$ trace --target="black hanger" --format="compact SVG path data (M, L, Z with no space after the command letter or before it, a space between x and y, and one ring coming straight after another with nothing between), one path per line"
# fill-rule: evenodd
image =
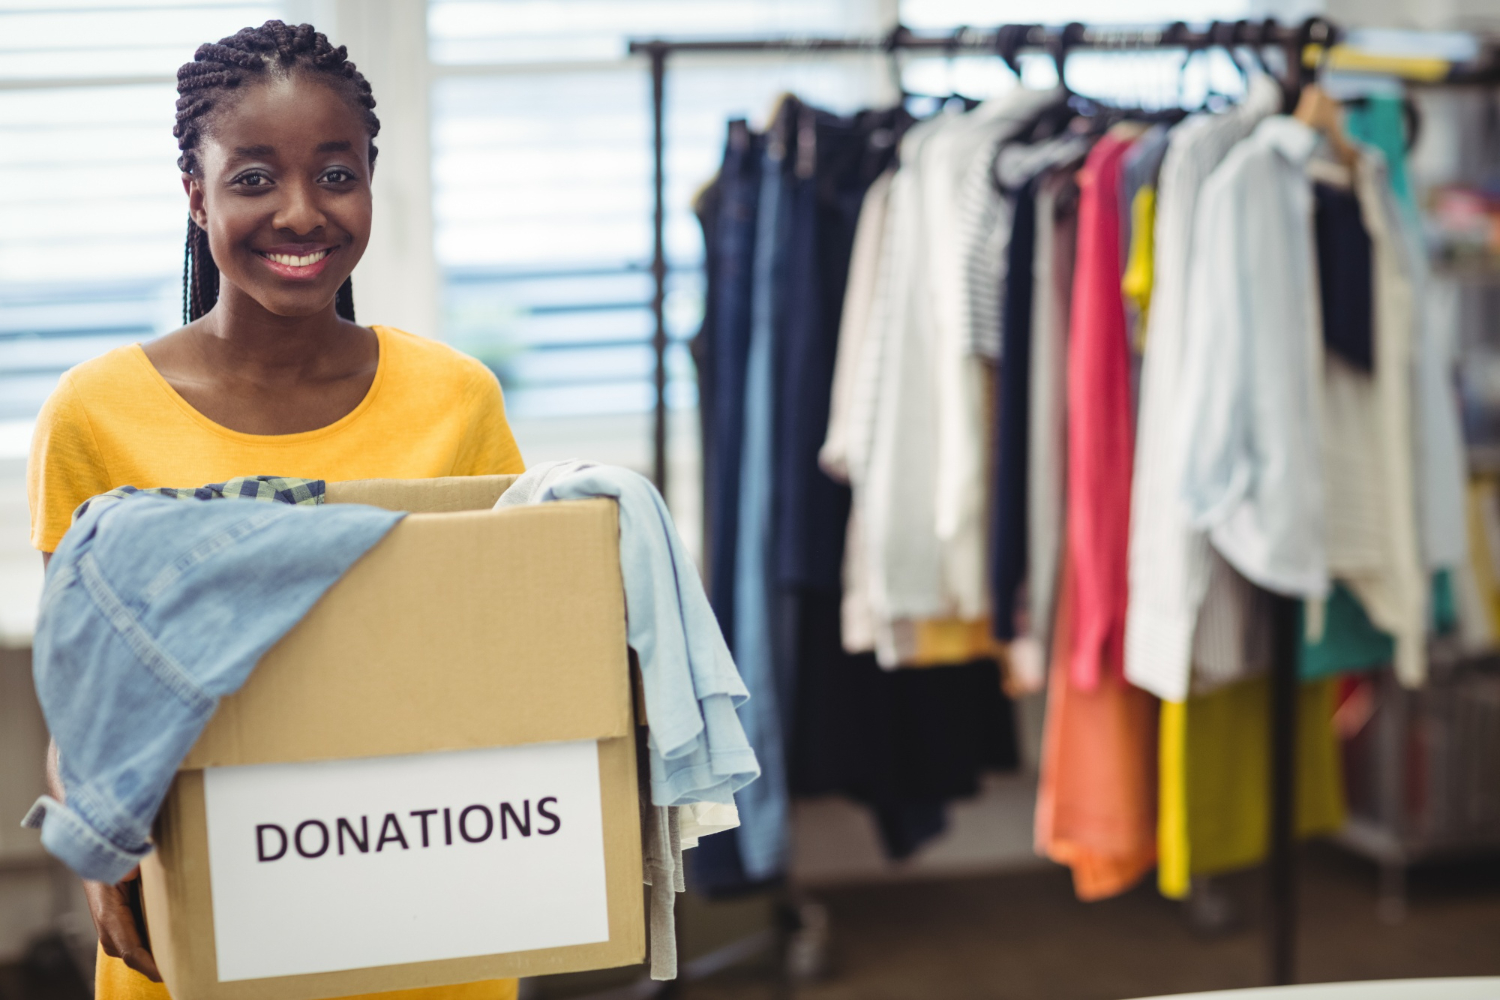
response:
M1070 22L1055 35L1048 35L1047 46L1055 66L1058 79L1058 85L1064 93L1069 95L1073 93L1066 80L1066 61L1069 49L1084 37L1085 27L1081 22Z
M1212 20L1204 37L1204 42L1197 50L1205 52L1217 48L1223 49L1239 73L1243 85L1247 88L1249 81L1248 71L1236 56L1235 47L1238 27L1242 22L1229 22ZM1203 103L1200 110L1215 106L1214 98L1220 98L1219 107L1233 100L1233 95L1215 89L1211 72L1206 75L1206 88Z
M1247 57L1262 74L1268 71L1255 40L1263 32L1263 28L1257 33L1252 21L1242 19L1233 23L1230 28L1228 50L1248 84L1249 68L1241 60L1241 52L1245 53Z
M944 43L944 56L947 61L950 78L951 76L952 62L965 42L972 29L966 25L957 26ZM950 93L945 97L940 99L945 107L953 102L961 103L963 110L968 111L972 110L980 104L979 100L965 95L950 87Z
M882 43L882 47L886 55L888 69L897 89L903 104L908 97L913 96L906 91L898 53L910 31L898 22L887 34Z
M1316 81L1322 60L1311 66L1306 65L1304 57L1309 46L1315 44L1322 46L1324 57L1337 40L1337 29L1328 19L1318 16L1312 16L1305 19L1293 38L1286 45L1287 73L1283 82L1284 110L1289 113L1296 108L1303 89Z
M1177 98L1179 106L1183 103L1184 89L1187 68L1198 53L1205 51L1210 43L1199 41L1192 33L1185 22L1179 21L1170 25L1164 34L1163 41L1166 46L1181 45L1185 51L1183 60L1179 67L1177 86Z
M1029 143L1044 140L1060 134L1078 115L1080 111L1093 106L1091 102L1073 92L1067 85L1065 72L1067 55L1070 48L1083 38L1085 27L1082 23L1074 22L1065 26L1056 34L1046 33L1045 45L1054 62L1058 78L1059 99L1045 107L1038 113L1029 128L1017 134L1017 140ZM1006 44L1018 47L1029 38L1033 25L1009 25L1013 42L1008 39Z
M1034 25L1022 24L1004 24L996 31L995 52L1020 81L1022 73L1018 58L1019 49L1027 40Z

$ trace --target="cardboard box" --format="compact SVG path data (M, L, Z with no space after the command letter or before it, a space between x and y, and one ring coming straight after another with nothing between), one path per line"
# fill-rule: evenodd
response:
M265 656L242 690L225 700L181 768L154 828L155 851L142 865L144 902L152 949L174 1000L301 1000L627 965L644 961L645 939L635 744L615 506L604 500L489 509L514 477L330 483L328 502L357 502L413 512L367 555Z

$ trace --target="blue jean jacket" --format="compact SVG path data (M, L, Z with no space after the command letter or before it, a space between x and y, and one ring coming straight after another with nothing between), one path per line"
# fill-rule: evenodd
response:
M44 715L59 752L66 805L43 795L22 822L41 829L44 847L86 879L115 883L150 852L149 829L180 764L211 717L220 698L240 688L262 655L299 621L328 589L405 515L358 505L304 506L236 500L176 500L140 493L121 498L95 499L64 537L48 568L34 644L34 681Z

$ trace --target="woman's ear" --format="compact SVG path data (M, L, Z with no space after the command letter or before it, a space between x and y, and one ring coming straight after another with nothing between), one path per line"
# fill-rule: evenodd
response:
M188 197L190 218L201 228L207 229L207 214L204 206L205 200L201 180L192 174L184 172L181 176L183 187Z

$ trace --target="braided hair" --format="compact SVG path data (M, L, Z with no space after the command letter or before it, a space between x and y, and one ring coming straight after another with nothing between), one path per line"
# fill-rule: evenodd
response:
M378 151L373 141L381 129L370 84L347 58L346 46L333 47L325 36L307 24L292 27L279 20L271 20L256 28L246 28L215 43L205 43L196 50L193 61L180 66L177 75L176 123L173 130L181 153L177 163L182 172L201 177L198 144L209 127L214 109L221 106L227 94L248 80L263 78L273 69L285 73L298 69L324 74L361 112L370 139L369 159L372 166ZM208 232L188 218L183 275L183 323L194 321L212 309L219 296L219 270L210 253ZM336 314L349 321L355 321L351 280L346 280L335 295Z

